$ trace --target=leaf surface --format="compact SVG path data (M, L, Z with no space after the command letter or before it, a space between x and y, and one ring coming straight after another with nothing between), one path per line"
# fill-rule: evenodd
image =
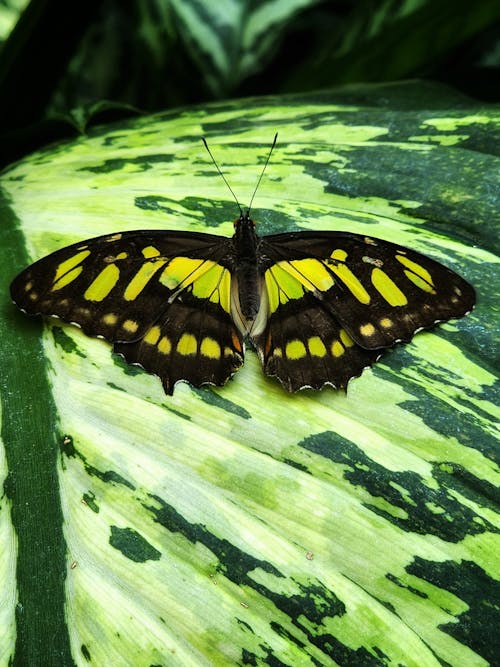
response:
M0 664L58 660L60 665L245 665L485 665L494 660L494 606L498 588L497 439L498 397L493 358L498 280L495 217L500 202L497 185L500 114L492 107L433 108L430 91L424 109L412 84L305 96L251 99L150 116L93 131L86 137L37 152L6 170L1 177L3 242L0 269L2 288L2 454L0 470L7 491L0 506L1 584ZM351 383L346 394L329 390L289 395L262 374L256 356L248 351L245 366L225 387L196 389L179 383L172 398L164 394L159 380L111 355L110 346L58 321L44 325L25 317L7 302L8 283L27 263L71 242L110 232L137 229L181 229L231 235L236 206L205 152L199 137L205 136L243 206L249 200L275 131L280 140L254 202L253 214L261 234L295 230L336 229L378 236L424 252L462 274L478 291L478 306L470 316L416 336L411 344L391 350L376 366ZM394 108L379 101L393 92Z

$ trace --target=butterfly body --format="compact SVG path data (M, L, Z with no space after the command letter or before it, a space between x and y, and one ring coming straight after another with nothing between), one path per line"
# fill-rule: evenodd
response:
M248 212L237 219L232 239L210 234L169 231L137 231L105 235L63 248L25 269L10 285L13 301L26 313L53 316L80 326L87 335L106 338L126 360L160 376L166 392L171 394L177 381L187 381L196 386L208 383L222 386L243 363L245 340L249 340L258 352L265 374L277 377L288 391L327 386L343 388L396 342L409 341L416 332L452 318L462 317L474 307L474 289L453 271L419 253L379 239L343 232L296 232L259 237Z
M241 214L239 219L235 220L235 233L233 237L235 256L235 262L233 268L233 273L237 286L238 308L245 323L244 333L249 333L253 322L259 311L261 298L261 278L258 263L258 249L259 239L255 231L255 223L250 218L248 210L245 215Z

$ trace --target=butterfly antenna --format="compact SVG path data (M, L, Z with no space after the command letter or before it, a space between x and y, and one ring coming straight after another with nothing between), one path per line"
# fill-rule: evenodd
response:
M217 163L208 146L207 142L203 136L202 140L206 149L210 156L216 168L232 195L239 209L241 217L243 217L243 213L240 204L235 195L226 178Z
M252 195L248 209L248 213L249 215L255 195L260 184L262 178L265 171L278 138L278 133L276 133L272 144L268 154L264 165L258 180L256 186Z

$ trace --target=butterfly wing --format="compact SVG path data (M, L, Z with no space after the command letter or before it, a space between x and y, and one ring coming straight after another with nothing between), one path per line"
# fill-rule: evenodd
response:
M230 317L230 301L232 253L231 240L213 235L181 232L139 231L102 236L64 248L38 261L16 277L11 286L11 294L14 301L24 312L57 317L80 326L87 335L102 337L115 344L115 349L131 363L140 363L149 371L160 375L166 390L171 394L176 380L185 379L197 385L210 382L222 385L243 362L243 342Z
M147 370L160 376L166 393L172 395L176 382L186 380L194 386L200 386L207 383L222 385L234 374L243 363L243 344L241 335L232 322L230 317L209 300L200 300L186 292L173 301L156 322L140 340L130 343L115 343L114 350L120 354L130 363L137 363Z
M269 316L266 327L262 333L252 336L252 340L260 356L265 373L278 378L285 388L292 392L305 387L319 389L326 384L339 388L345 388L350 378L361 374L362 370L373 364L380 356L381 350L368 350L356 345L347 332L332 315L311 292L307 292L299 299L285 303Z
M266 236L259 246L260 267L265 287L269 315L265 329L252 337L261 357L265 372L277 376L291 391L306 385L317 388L327 383L344 388L350 378L360 374L363 368L375 362L383 349L401 341L409 341L416 332L452 318L461 317L471 310L475 301L474 290L466 281L449 269L421 254L379 239L341 232L305 232Z

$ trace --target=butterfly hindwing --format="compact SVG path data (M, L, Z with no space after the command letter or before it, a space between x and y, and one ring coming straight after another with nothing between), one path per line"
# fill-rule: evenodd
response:
M243 342L241 334L235 327L229 314L220 304L193 296L192 291L188 290L176 298L139 341L128 343L115 343L114 350L122 355L130 363L138 363L146 370L159 376L167 394L172 394L176 381L187 380L196 387L207 383L222 385L234 374L243 363Z
M399 341L409 341L417 330L431 327L438 322L463 316L472 309L475 299L474 291L470 285L451 270L421 254L382 240L341 232L305 232L266 236L262 243L263 272L270 299L270 313L276 312L286 301L295 302L311 291L357 344L367 349L376 349L388 347ZM283 284L283 291L276 290L276 283ZM290 300L285 296L288 289Z
M288 391L295 391L305 387L319 389L326 384L339 388L345 388L351 377L360 375L363 369L373 364L380 355L380 351L364 349L354 342L347 332L323 306L311 292L305 294L297 301L291 300L281 306L270 316L264 331L252 339L261 359L264 371L268 375L277 377Z

